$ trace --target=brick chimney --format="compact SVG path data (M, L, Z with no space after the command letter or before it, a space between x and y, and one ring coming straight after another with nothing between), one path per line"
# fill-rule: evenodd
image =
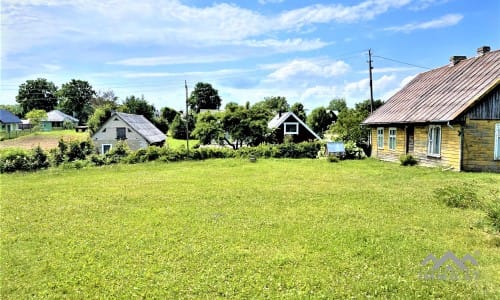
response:
M451 56L450 59L450 66L454 66L460 62L461 61L466 59L468 57L464 56Z
M490 52L491 49L490 46L482 46L477 49L477 56L481 56L489 52Z

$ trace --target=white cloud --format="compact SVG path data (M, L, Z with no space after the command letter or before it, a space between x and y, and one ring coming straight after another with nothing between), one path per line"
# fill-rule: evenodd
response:
M327 78L341 75L346 73L350 69L349 65L342 61L300 59L296 59L278 67L278 68L267 77L271 80L278 81L283 81L296 76L307 76L310 78L311 76Z
M258 2L262 5L268 4L272 4L281 3L285 1L283 0L259 0Z
M326 46L332 44L330 43L324 42L319 39L306 40L299 38L293 38L295 39L277 40L273 39L257 40L246 40L239 42L235 42L235 44L245 45L247 46L259 48L269 48L273 49L276 53L282 53L300 51L308 51L322 48Z
M383 30L387 31L402 32L408 33L417 30L433 29L446 27L453 26L459 23L464 17L460 14L448 14L436 19L429 21L418 23L411 23L399 26L388 27Z

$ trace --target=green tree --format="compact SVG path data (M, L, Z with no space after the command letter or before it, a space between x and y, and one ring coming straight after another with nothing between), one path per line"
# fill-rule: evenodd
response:
M321 136L323 136L324 132L329 128L333 121L332 115L328 113L324 107L318 107L313 110L310 114L307 119L307 123L312 130Z
M22 107L18 104L13 104L15 105L9 104L0 104L0 109L2 109L6 110L19 117L20 118L24 117L23 116L23 112Z
M98 107L107 106L111 107L116 110L119 106L118 102L118 98L111 89L106 91L98 91L91 100L91 106L95 109Z
M164 119L170 124L172 123L175 117L175 116L179 114L175 109L168 107L162 107L160 111L160 117Z
M61 89L57 93L60 100L60 106L61 110L67 114L75 116L79 121L81 125L87 122L89 115L91 115L93 111L91 104L92 99L96 94L91 85L87 81L72 79L71 81L62 85Z
M217 113L205 112L197 115L196 126L192 134L195 137L204 145L209 144L213 141L220 143L224 138L224 131L221 120L223 113Z
M16 102L21 106L23 115L32 110L37 109L41 109L47 111L53 110L58 104L58 99L56 95L57 91L57 87L51 82L43 78L39 78L35 80L28 80L24 83L19 86L18 94L16 97Z
M123 112L132 114L143 115L147 119L152 122L154 121L155 113L155 107L147 102L143 95L139 98L133 95L126 98L119 110Z
M291 111L304 122L307 120L307 116L302 103L299 102L295 102L291 107Z
M177 114L179 115L176 115L171 125L170 126L171 135L176 139L186 139L186 122L185 115ZM194 117L191 113L188 118L189 124L189 135L191 138L192 134L192 133L195 128L195 119Z
M30 123L33 124L34 127L38 127L40 125L41 121L47 119L47 112L43 110L39 109L35 109L33 110L32 110L25 115L25 118L30 120Z
M222 100L218 94L218 90L214 89L211 84L207 83L199 82L196 85L189 98L189 104L192 111L199 113L201 109L219 109L221 105Z
M104 124L104 122L110 118L112 113L114 109L113 105L110 103L102 105L96 108L93 113L89 118L87 124L89 128L90 133L93 134Z
M270 97L265 97L263 101L254 104L258 106L262 105L265 107L274 115L281 111L282 112L286 112L290 110L290 107L285 97L279 96L274 96Z
M345 99L341 98L337 98L331 100L327 108L328 110L341 112L342 111L346 109L347 109L347 105Z

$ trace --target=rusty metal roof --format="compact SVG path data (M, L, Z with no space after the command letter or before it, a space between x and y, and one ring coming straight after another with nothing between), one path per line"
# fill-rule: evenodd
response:
M363 122L365 124L412 123L445 122L452 121L474 104L495 87L500 84L500 50L495 50L478 57L474 57L461 61L454 66L448 65L429 71L420 74L394 95Z

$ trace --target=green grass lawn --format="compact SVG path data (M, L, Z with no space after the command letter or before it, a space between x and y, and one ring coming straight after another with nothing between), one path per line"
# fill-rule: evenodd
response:
M482 224L485 216L482 210L450 209L433 198L433 190L444 185L474 182L483 195L500 184L500 174L455 173L426 168L407 168L371 160L328 163L323 160L260 160L253 164L246 160L217 160L121 165L75 170L52 169L30 174L24 173L1 175L1 299L43 298L102 299L170 298L321 298L328 299L367 298L428 299L433 298L496 299L500 292L500 236L491 234ZM419 264L430 252L439 258L449 249L461 258L469 252L478 260L479 279L467 281L422 280L418 275L427 270Z
M173 138L169 136L170 137L167 137L167 146L173 149L178 149L183 147L186 148L186 140L176 139ZM196 145L200 143L199 142L197 139L191 139L193 140L189 140L189 147L190 149Z

